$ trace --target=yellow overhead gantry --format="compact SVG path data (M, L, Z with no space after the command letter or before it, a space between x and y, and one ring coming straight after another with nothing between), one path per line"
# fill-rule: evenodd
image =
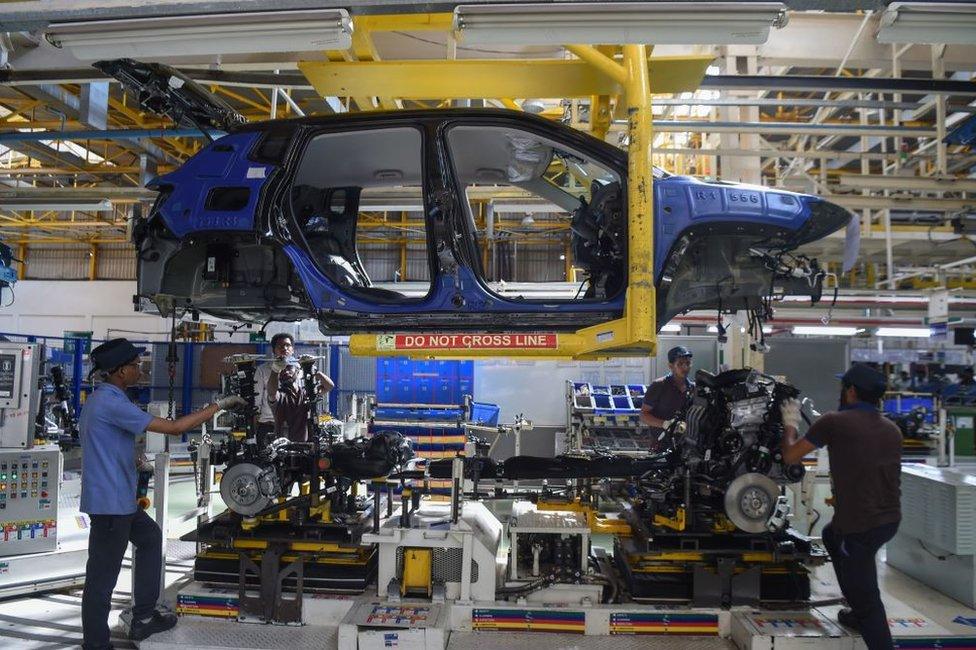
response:
M656 300L653 272L653 177L651 159L652 125L651 94L690 92L698 87L713 56L649 57L652 45L630 44L620 46L566 45L579 60L559 59L359 61L300 62L298 67L321 96L378 97L381 106L400 100L493 98L509 104L513 98L542 97L591 98L591 126L602 139L610 122L610 98L614 98L615 114L627 118L628 148L628 282L622 318L568 333L539 332L490 335L429 333L379 334L357 334L350 337L350 351L356 355L453 358L514 357L591 359L615 356L645 356L657 353ZM450 30L452 14L407 15L354 17L354 27L361 43L368 42L370 33L377 31Z

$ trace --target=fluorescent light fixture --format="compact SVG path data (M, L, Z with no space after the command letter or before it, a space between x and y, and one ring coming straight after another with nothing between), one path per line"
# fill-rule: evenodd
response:
M971 3L927 2L894 2L889 5L881 15L877 39L878 43L960 44L976 44L976 5Z
M716 325L711 325L706 328L706 332L716 334L718 333L718 329ZM762 333L767 334L772 333L773 329L772 326L766 325L762 325Z
M458 39L466 45L553 45L576 44L761 44L766 42L771 27L782 28L787 22L786 6L778 2L592 2L585 3L547 3L460 5L454 10L454 28Z
M242 54L347 49L351 46L352 20L345 9L323 9L215 14L56 23L49 26L45 34L47 40L55 46L69 49L79 59L91 60L126 57L205 56L221 54Z
M71 199L59 200L52 198L18 198L4 199L0 198L0 210L15 210L26 211L30 210L47 211L74 211L97 212L111 211L114 207L109 199Z
M670 333L681 333L681 325L673 323L668 323L662 327L660 331Z
M795 326L792 330L793 335L809 335L832 336L853 336L864 331L862 328L833 326Z
M931 333L929 328L909 328L887 327L879 327L875 333L876 336L883 337L927 338L931 337Z
M544 213L566 213L565 209L553 203L544 201L534 202L515 202L493 201L495 214L506 213L523 213L527 214Z

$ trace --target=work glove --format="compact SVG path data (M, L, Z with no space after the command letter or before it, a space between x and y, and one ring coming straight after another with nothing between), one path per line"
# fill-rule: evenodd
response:
M795 429L799 428L801 416L800 411L800 402L796 399L787 399L782 402L780 408L782 420L784 427L791 427Z
M659 440L664 438L665 434L671 430L675 435L680 435L684 433L686 428L686 423L682 420L675 419L663 420L662 427L663 431L659 437Z
M279 358L271 362L271 368L274 373L279 373L287 367L288 365L287 361L283 358Z
M248 405L245 399L238 395L231 395L221 398L216 401L216 405L222 410L231 410Z

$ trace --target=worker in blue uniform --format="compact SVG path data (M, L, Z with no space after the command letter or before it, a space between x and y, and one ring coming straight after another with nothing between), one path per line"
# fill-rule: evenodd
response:
M118 337L91 350L92 371L99 374L103 381L87 400L80 415L79 426L82 451L82 489L80 509L90 517L89 550L82 603L83 649L112 648L108 623L112 595L127 545L131 541L135 547L134 568L134 602L129 637L134 640L142 640L155 633L172 628L176 623L176 614L156 608L160 590L162 536L160 528L137 504L136 437L146 431L177 436L209 420L219 411L245 405L240 396L225 397L199 410L174 420L158 418L143 411L126 396L125 389L138 383L141 374L139 358L146 350Z

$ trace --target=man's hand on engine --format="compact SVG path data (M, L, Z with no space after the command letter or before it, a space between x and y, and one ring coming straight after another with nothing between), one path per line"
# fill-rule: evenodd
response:
M799 400L795 399L787 399L782 402L780 408L782 420L784 427L791 427L798 430L801 417Z
M675 418L675 419L664 420L662 424L662 434L659 439L663 439L665 433L672 432L675 434L683 434L687 425L683 420L679 420Z
M232 410L248 405L245 399L238 395L231 395L222 398L216 401L216 405L223 410Z

